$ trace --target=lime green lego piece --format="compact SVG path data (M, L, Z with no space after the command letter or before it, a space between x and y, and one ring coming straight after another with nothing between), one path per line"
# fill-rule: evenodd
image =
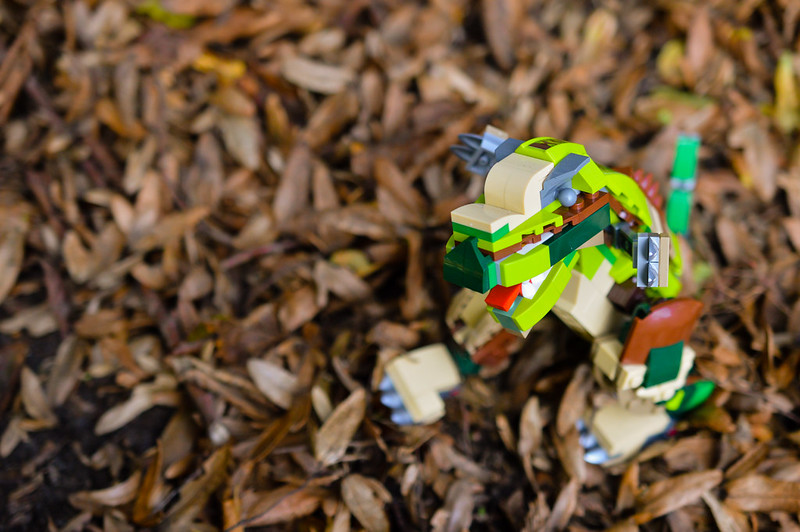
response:
M572 153L580 155L588 156L584 146L579 144L549 137L539 137L526 141L516 149L517 153L552 162L557 163L567 155ZM572 179L572 187L584 192L595 193L605 186L605 175L594 161L590 160Z
M640 219L648 227L652 227L652 219L648 207L647 199L644 193L637 183L627 175L605 168L607 180L607 186L613 197L621 203L623 207Z
M465 241L468 237L461 233L454 233L450 237L446 243L445 250L446 254L450 252L454 248L456 241Z
M632 264L632 259L627 255L621 253L617 255L617 259L610 271L610 275L617 284L621 284L635 275L635 270Z
M530 279L535 276L547 270L551 265L549 249L546 245L539 245L524 255L516 253L499 262L499 277L498 282L503 286L510 287Z
M682 285L680 279L671 270L668 275L668 285L664 287L645 288L645 295L650 298L656 299L665 298L672 298L677 297L680 292Z
M577 253L574 252L553 268L533 299L523 298L512 315L513 321L521 331L528 330L545 316L555 305L566 287L577 260Z
M563 217L553 212L561 206L559 201L555 201L532 216L509 233L493 241L481 240L478 243L479 248L488 251L495 252L520 243L524 236L534 234L538 235L543 233L544 227L552 225L559 226L563 225Z
M643 385L645 388L658 385L675 379L679 374L683 349L683 342L681 341L671 345L650 349L647 361L647 372L645 376Z
M483 240L492 242L497 240L509 233L508 223L493 233L488 233L484 231L454 222L452 224L454 232L458 232L464 234Z
M584 275L587 279L591 280L605 260L607 260L605 256L597 247L606 247L604 246L585 248L578 251L579 259L575 269L577 271Z

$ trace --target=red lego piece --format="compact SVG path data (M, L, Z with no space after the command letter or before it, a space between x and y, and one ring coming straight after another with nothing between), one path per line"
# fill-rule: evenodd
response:
M498 285L491 289L485 299L485 301L489 306L500 309L507 312L511 307L516 298L521 292L521 285L518 284L511 287L505 287L501 285Z

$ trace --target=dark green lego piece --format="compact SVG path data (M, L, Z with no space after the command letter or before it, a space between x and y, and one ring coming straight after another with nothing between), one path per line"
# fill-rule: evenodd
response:
M491 258L482 254L477 245L477 240L473 237L469 237L445 255L444 266L444 279L449 282L481 293L485 293L497 284L496 268Z
M649 351L647 362L647 372L645 376L643 385L645 388L657 385L675 379L679 373L683 348L683 341L663 347L654 348Z
M570 226L562 230L559 234L545 241L543 245L548 246L549 250L551 265L555 265L577 249L582 245L599 232L603 231L610 223L610 205L606 204L577 225Z

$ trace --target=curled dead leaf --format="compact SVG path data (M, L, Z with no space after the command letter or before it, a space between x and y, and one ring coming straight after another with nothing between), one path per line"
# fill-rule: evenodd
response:
M337 406L324 423L316 435L314 443L314 457L325 466L334 464L345 454L347 447L355 434L364 417L366 409L366 391L362 388L358 388L350 394L348 398Z

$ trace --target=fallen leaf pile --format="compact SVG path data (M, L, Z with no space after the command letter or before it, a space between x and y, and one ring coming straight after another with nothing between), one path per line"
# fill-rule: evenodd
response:
M330 530L706 530L800 530L800 296L800 4L790 0L612 2L515 0L366 1L362 0L33 0L0 3L0 530ZM599 163L652 171L666 189L676 136L685 130L703 139L691 232L684 244L686 293L704 301L705 311L693 338L699 375L718 384L711 402L677 425L676 437L654 443L628 464L605 469L585 463L575 423L592 401L603 400L592 383L587 345L549 316L501 372L467 380L440 423L419 427L394 427L376 394L386 364L394 355L445 338L442 320L452 289L440 278L450 210L479 197L483 180L469 175L447 149L463 131L478 133L489 123L523 139L544 135L580 141Z

